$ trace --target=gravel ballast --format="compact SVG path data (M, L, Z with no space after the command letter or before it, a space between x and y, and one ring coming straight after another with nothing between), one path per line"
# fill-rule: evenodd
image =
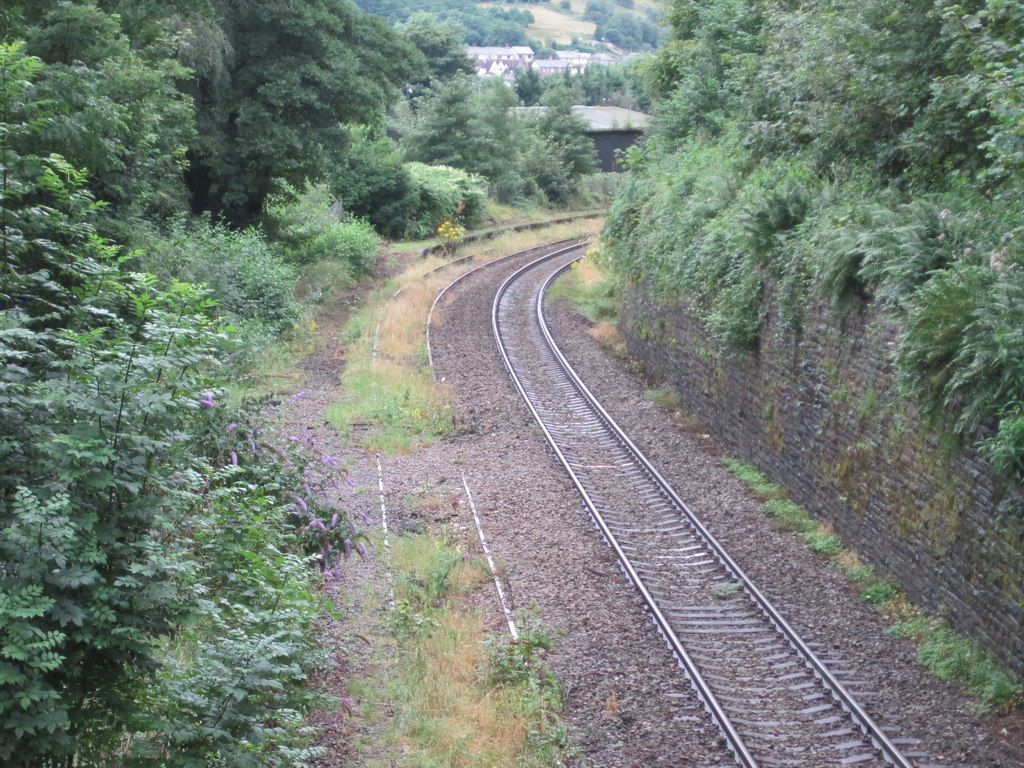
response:
M512 386L491 340L489 318L494 289L510 268L481 269L440 304L431 337L436 373L451 389L458 436L402 456L382 458L386 500L394 530L445 530L474 551L480 551L462 482L469 486L491 549L519 621L534 621L556 634L551 663L563 687L564 715L578 752L572 764L595 766L709 766L734 764L611 553L588 518L579 499ZM886 619L857 599L849 583L792 534L778 529L738 480L724 471L714 441L675 427L670 414L645 397L645 383L627 362L608 356L589 335L589 323L560 302L548 314L567 356L606 408L794 626L828 658L840 658L855 669L873 694L862 702L893 738L905 739L908 752L921 751L920 764L987 768L1024 766L1024 754L999 733L1002 727L1018 727L1016 719L977 718L972 700L928 675L916 662L912 644L885 635ZM305 424L311 437L346 455L358 493L349 493L340 501L377 521L376 457L339 445L337 435L323 424L323 409L335 395L342 354L334 350L335 367L307 359L306 395L289 406L288 420ZM352 744L360 723L333 719L324 742L332 751L319 766L358 765ZM489 608L494 632L506 631L495 594ZM354 651L340 670L342 676L360 674L360 654ZM341 639L351 630L342 624L331 629Z

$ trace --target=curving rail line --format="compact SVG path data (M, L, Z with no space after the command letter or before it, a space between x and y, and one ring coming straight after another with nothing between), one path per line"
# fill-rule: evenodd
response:
M573 247L543 257L513 273L498 290L492 309L492 327L499 351L520 393L582 497L594 521L642 597L656 625L677 658L703 704L718 725L738 764L747 768L762 766L841 766L914 768L910 761L858 703L853 694L797 634L590 393L555 344L544 320L543 295L550 283L579 257Z
M425 326L425 339L429 367L434 370L432 347L431 331L435 309L447 294L479 270L488 267L499 265L524 256L532 251L549 248L556 249L542 258L554 257L562 253L572 251L579 247L584 240L570 238L506 255L496 259L478 264L455 278L438 293L432 303L427 315ZM453 266L472 260L475 257L471 255L448 262L425 273L423 277L433 274ZM568 242L573 244L565 247Z

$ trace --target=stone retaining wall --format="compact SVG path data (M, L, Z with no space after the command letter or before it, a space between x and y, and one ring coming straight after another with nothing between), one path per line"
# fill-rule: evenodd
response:
M754 463L820 520L830 520L846 544L877 569L900 580L911 600L933 614L947 616L953 627L978 639L1024 678L1024 524L1005 502L1006 489L989 465L972 450L953 444L925 425L897 394L891 352L896 330L866 304L840 316L819 305L809 309L801 330L783 330L770 312L759 350L751 355L720 354L698 318L682 306L669 308L653 304L644 290L632 290L626 297L622 326L630 352L644 362L652 376L678 390L686 410L699 418L733 456Z

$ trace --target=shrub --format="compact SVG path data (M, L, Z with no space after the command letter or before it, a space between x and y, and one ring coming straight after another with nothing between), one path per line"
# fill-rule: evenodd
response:
M376 137L367 129L356 127L349 130L350 142L342 162L326 171L331 195L342 203L346 212L371 223L376 231L386 238L397 239L405 235L415 202L415 197L408 170L401 160L395 142L385 136Z
M419 238L430 237L444 220L458 221L467 226L474 226L482 220L486 202L486 185L482 179L458 169L445 166L432 166L414 162L407 164L416 201L410 216L408 235Z
M154 271L165 280L179 279L206 286L217 302L219 313L237 323L251 322L256 333L261 325L273 334L293 325L298 313L298 308L292 297L297 276L295 269L280 258L257 230L232 231L224 226L201 222L195 225L180 224L168 237L151 242L141 260L143 266Z
M369 222L332 213L332 201L325 185L311 186L301 193L284 184L284 190L268 199L265 217L268 232L284 253L285 260L292 264L301 265L330 260L342 261L348 265L355 276L369 273L375 262L379 238Z

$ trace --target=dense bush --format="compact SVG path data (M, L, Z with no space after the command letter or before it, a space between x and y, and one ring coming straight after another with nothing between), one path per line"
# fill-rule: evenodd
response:
M331 199L326 185L314 185L299 193L287 185L282 193L269 197L264 220L269 232L289 263L299 265L331 260L346 263L354 276L369 274L375 262L379 238L370 224L364 221L347 217L340 211L335 212L338 202Z
M645 67L651 91L658 97L656 129L645 149L630 153L632 176L615 202L606 230L612 258L625 277L649 285L661 299L682 300L700 312L724 349L756 350L769 300L783 311L784 328L799 326L808 293L827 297L841 313L855 300L871 300L902 328L896 356L903 387L916 404L964 436L990 418L999 421L997 434L982 446L999 466L1022 480L1021 402L1024 398L1021 344L1022 187L1019 118L1024 74L1018 58L1024 3L980 2L973 14L958 6L941 9L930 2L908 4L898 14L885 2L766 5L749 0L672 1L667 10L672 34L659 56Z
M415 198L412 188L412 182L399 154L397 144L386 136L376 137L369 131L354 129L350 132L350 141L343 160L328 171L328 187L346 212L370 222L376 231L386 238L399 239L405 235Z
M153 240L141 260L142 265L165 280L178 279L206 286L217 303L217 313L236 323L249 324L255 333L261 328L270 333L276 333L292 325L297 317L298 307L292 298L297 275L295 268L283 260L257 229L234 231L220 225L202 222L180 225L168 235Z
M415 201L409 223L408 234L413 237L428 237L433 235L440 223L446 220L457 220L469 226L476 224L482 219L486 198L486 188L482 180L458 169L442 166L431 166L415 162L407 164L415 197Z
M185 282L128 270L149 260L144 253L129 259L95 233L97 210L82 173L56 154L42 156L26 150L45 126L44 105L30 100L42 62L24 56L17 46L0 46L0 315L0 607L0 763L13 767L119 766L292 765L310 754L298 721L313 702L302 683L320 660L307 631L321 609L310 557L333 569L338 561L319 532L351 530L342 514L328 518L299 455L286 456L263 425L260 405L227 407L220 396L227 377L221 362L239 350L241 342L224 329L206 292ZM188 263L219 281L236 316L279 325L290 312L287 288L293 277L256 234L206 226L177 232L152 264Z

